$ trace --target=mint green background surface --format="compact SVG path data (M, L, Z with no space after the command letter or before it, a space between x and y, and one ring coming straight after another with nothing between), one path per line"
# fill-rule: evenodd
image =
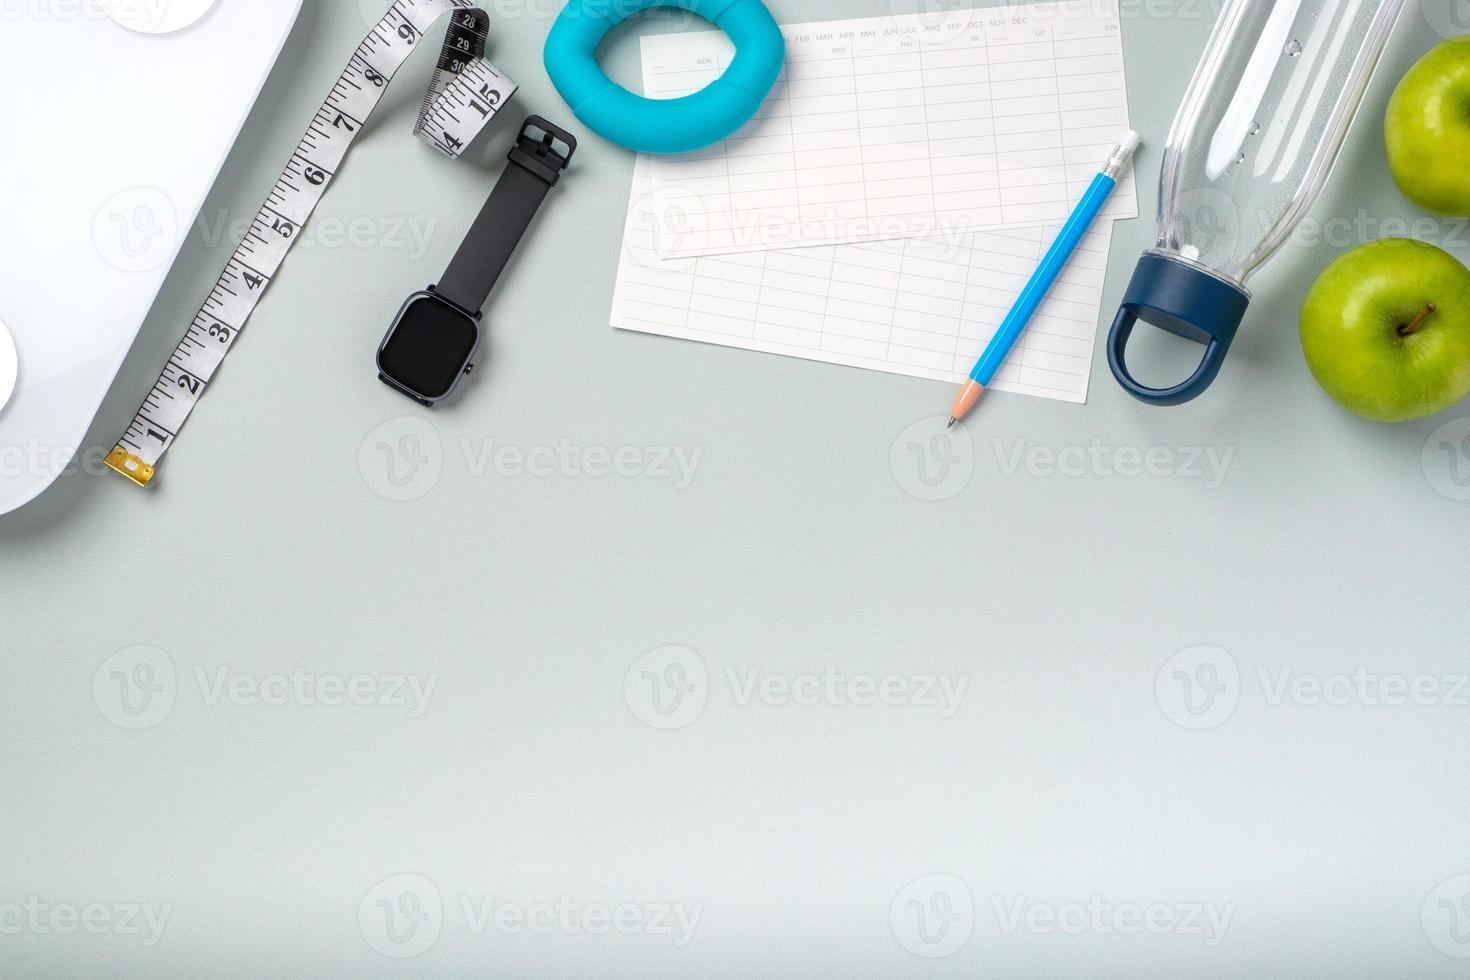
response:
M947 445L932 441L952 390L936 383L615 331L606 326L633 158L589 136L490 308L490 353L455 406L426 414L374 380L371 353L403 296L437 278L488 190L515 128L504 122L461 164L441 159L409 135L433 56L421 52L403 73L314 220L316 229L358 230L356 244L308 232L149 493L98 472L97 459L126 422L229 253L210 233L253 215L310 115L383 0L311 2L90 435L77 471L0 525L0 974L9 977L319 976L1456 977L1470 954L1470 866L1465 545L1470 516L1470 404L1423 422L1385 428L1346 416L1314 386L1297 345L1294 314L1314 275L1358 240L1409 231L1470 260L1466 224L1424 218L1389 183L1380 140L1381 113L1396 76L1457 24L1448 4L1407 9L1312 225L1258 276L1250 317L1220 380L1199 402L1167 411L1137 405L1113 384L1099 350L1086 407L1001 394ZM1213 21L1213 0L1127 0L1122 16L1143 213L1152 214L1161 141ZM539 68L539 47L557 6L504 2L495 14L494 61L523 85L513 110L572 122ZM326 705L267 679L296 668L344 689L360 675L434 684L423 711L384 703ZM5 909L34 899L47 907L144 904L169 913L158 942L109 926L96 936ZM640 915L602 933L511 928L536 903ZM1150 217L1117 225L1104 305L1112 309L1154 226ZM775 0L782 22L889 13L885 0ZM690 942L655 929L649 905L700 911ZM386 931L384 909L408 891L421 899L418 930ZM156 667L154 701L116 686L140 657ZM683 697L655 689L672 645L683 645ZM636 41L625 30L607 56L620 79L636 78ZM1160 378L1198 350L1159 342L1147 351ZM480 907L510 909L475 931Z

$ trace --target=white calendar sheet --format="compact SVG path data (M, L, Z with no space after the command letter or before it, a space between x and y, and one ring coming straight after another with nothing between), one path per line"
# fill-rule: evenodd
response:
M946 237L774 250L703 257L665 256L660 241L678 241L684 227L685 194L654 190L648 159L638 159L611 317L613 327L957 383L964 379L1057 232L1057 226L1003 230ZM1085 403L1113 223L1103 220L1088 234L993 381L992 388Z
M1116 0L1068 0L1059 2L783 26L788 45L786 69L757 117L730 138L698 154L655 158L651 174L659 190L683 192L702 233L663 243L667 254L682 256L928 236L1063 222L1129 124ZM718 31L649 36L641 40L646 94L673 98L697 90L722 73L734 52L730 40ZM1135 217L1137 209L1131 172L1118 185L1102 218Z

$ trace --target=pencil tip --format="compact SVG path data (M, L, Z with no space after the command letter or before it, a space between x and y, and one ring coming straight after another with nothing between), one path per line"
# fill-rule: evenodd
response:
M954 417L950 417L946 426L947 429L953 427L957 423L958 419Z

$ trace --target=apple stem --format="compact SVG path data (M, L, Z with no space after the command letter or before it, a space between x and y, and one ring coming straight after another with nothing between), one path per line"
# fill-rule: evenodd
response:
M1435 304L1428 302L1410 322L1398 326L1397 332L1400 337L1406 337L1416 332L1428 316L1435 312L1436 308Z

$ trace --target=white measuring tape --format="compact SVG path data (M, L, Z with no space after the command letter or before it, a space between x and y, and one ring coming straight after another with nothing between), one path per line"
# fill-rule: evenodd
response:
M230 261L123 436L107 458L106 465L139 485L147 486L155 476L158 462L171 446L289 252L391 80L433 24L446 14L454 12L442 53L414 133L452 158L460 155L516 91L516 85L484 59L490 19L469 0L397 0L353 54Z

